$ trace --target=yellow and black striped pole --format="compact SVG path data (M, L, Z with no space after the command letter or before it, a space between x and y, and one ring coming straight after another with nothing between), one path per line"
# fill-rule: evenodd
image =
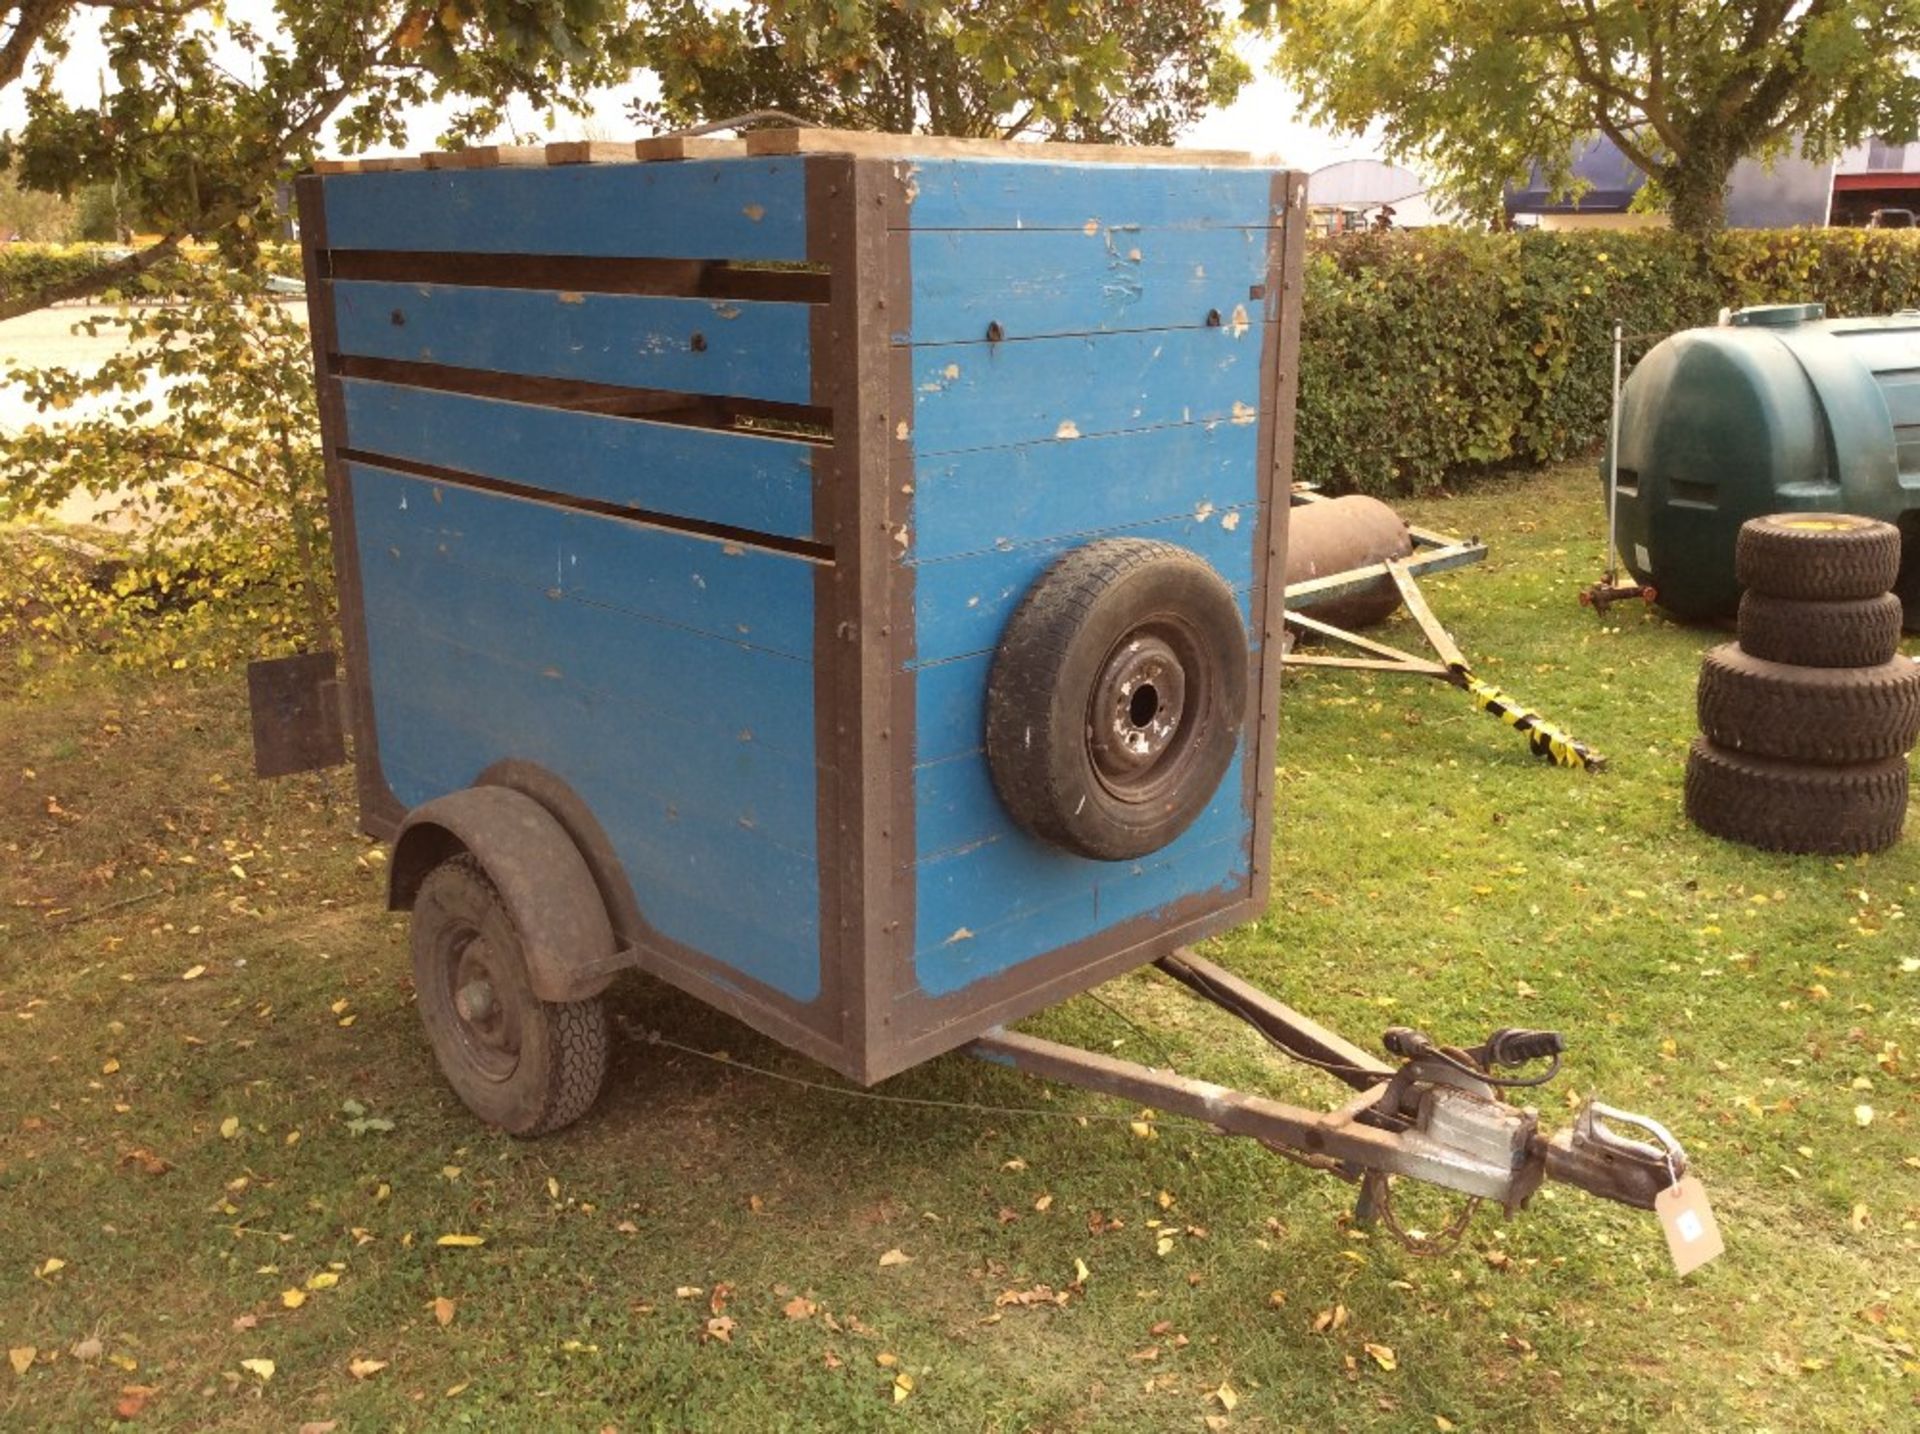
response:
M1605 759L1562 729L1492 685L1476 677L1463 662L1448 663L1449 679L1467 693L1477 709L1492 715L1526 736L1532 753L1562 766L1596 772L1604 768Z

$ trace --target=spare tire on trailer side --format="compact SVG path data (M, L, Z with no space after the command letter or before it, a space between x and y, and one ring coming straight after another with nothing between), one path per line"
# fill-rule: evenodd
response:
M1891 524L1853 514L1804 512L1766 515L1745 521L1736 538L1736 576L1740 586L1780 598L1841 602L1874 597L1891 589L1898 578L1901 552L1900 532Z
M1032 585L1013 615L992 660L987 693L986 749L995 790L1015 822L1031 834L1079 855L1110 861L1134 859L1164 847L1186 830L1210 801L1233 758L1245 717L1249 658L1238 598L1200 556L1170 543L1123 538L1098 540L1063 555Z

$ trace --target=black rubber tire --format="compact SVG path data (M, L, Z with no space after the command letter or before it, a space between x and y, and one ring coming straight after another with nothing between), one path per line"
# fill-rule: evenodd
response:
M1245 720L1249 656L1238 600L1220 576L1196 554L1171 544L1139 539L1102 539L1073 550L1055 562L1030 588L1006 627L989 672L985 747L995 788L1007 810L1023 830L1074 853L1107 861L1133 860L1170 844L1206 807L1230 764Z
M1694 824L1712 835L1774 852L1848 855L1882 851L1900 840L1908 798L1908 766L1904 757L1839 767L1770 761L1718 747L1704 739L1695 739L1689 751L1685 783L1685 811Z
M609 1037L605 1008L599 997L564 1003L544 1002L531 991L514 916L477 860L464 852L440 864L423 879L414 901L410 937L417 1005L443 1074L464 1103L482 1120L518 1137L533 1138L561 1129L583 1116L599 1094L607 1069ZM510 1025L510 1049L495 1046L486 1035L489 1025L463 1016L454 996L463 971L470 972L483 965L502 1025Z
M1820 513L1781 513L1754 518L1742 524L1736 541L1736 575L1740 586L1776 597L1820 601L1847 601L1874 597L1894 587L1900 567L1901 542L1898 530L1890 524L1852 514Z
M1821 602L1781 598L1751 589L1742 596L1738 618L1738 640L1743 651L1754 657L1781 664L1827 668L1869 667L1884 664L1898 655L1903 619L1902 601L1890 593L1862 599Z
M1920 733L1920 665L1902 657L1870 668L1818 668L1791 666L1756 658L1730 642L1709 650L1703 660L1696 694L1700 732L1718 746L1783 761L1839 765L1904 756Z

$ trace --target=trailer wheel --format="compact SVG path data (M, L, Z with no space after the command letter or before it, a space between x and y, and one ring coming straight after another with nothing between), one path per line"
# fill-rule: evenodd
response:
M1211 799L1234 755L1246 706L1248 651L1237 598L1215 571L1193 552L1170 544L1138 539L1107 539L1087 544L1056 561L1025 595L994 654L987 695L986 750L994 785L1009 814L1028 832L1080 855L1111 861L1135 859L1168 845L1195 820Z
M418 1008L442 1071L464 1103L481 1119L521 1138L545 1135L577 1120L592 1105L603 1083L608 1057L608 1026L600 997L564 1002L543 1002L531 989L517 922L492 881L472 855L461 853L439 864L424 879L413 902L411 950Z
M1739 645L1751 656L1780 664L1826 668L1877 667L1898 655L1904 610L1899 598L1889 593L1863 599L1821 602L1780 598L1752 589L1742 596L1738 616Z
M1908 797L1908 767L1903 757L1839 767L1772 761L1725 749L1696 738L1689 751L1684 792L1687 816L1707 833L1773 852L1848 855L1884 850L1900 839Z
M1703 659L1696 696L1700 731L1718 746L1776 760L1836 764L1874 761L1906 754L1920 734L1920 665L1901 657L1870 668L1809 668L1764 661L1729 643L1711 649Z
M1893 525L1852 514L1822 513L1781 513L1750 519L1741 526L1736 543L1736 574L1740 585L1777 597L1821 601L1855 600L1874 597L1894 587L1902 557L1900 533Z

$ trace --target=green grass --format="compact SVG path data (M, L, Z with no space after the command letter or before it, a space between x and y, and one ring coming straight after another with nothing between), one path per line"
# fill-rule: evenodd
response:
M356 836L345 774L255 783L238 682L135 681L87 664L35 669L0 697L0 1342L39 1351L24 1375L0 1365L0 1428L100 1428L129 1387L148 1388L146 1427L671 1428L1201 1429L1209 1415L1238 1430L1911 1429L1920 1385L1920 982L1904 910L1920 882L1916 842L1863 861L1775 858L1707 839L1684 824L1678 796L1701 633L1626 609L1604 626L1573 599L1596 571L1600 514L1585 466L1410 512L1493 543L1489 563L1427 584L1433 606L1483 672L1613 759L1598 778L1550 768L1449 688L1405 678L1318 674L1290 677L1282 730L1276 897L1269 918L1215 943L1215 955L1361 1041L1398 1022L1467 1041L1500 1024L1556 1025L1572 1042L1566 1072L1539 1102L1558 1121L1588 1092L1665 1119L1689 1144L1714 1196L1730 1249L1716 1266L1678 1283L1652 1218L1551 1188L1512 1223L1483 1212L1452 1255L1424 1259L1349 1227L1350 1188L1253 1147L1170 1122L1143 1141L1106 1101L954 1057L928 1063L885 1091L1045 1114L891 1107L783 1084L627 1038L596 1113L564 1136L524 1145L480 1130L438 1081L412 1011L401 921L381 911L379 850ZM1253 1038L1153 975L1135 974L1030 1022L1037 1031L1324 1105L1342 1089L1268 1059ZM817 1069L685 998L635 979L612 994L624 1024L810 1079ZM1091 1275L1065 1305L995 1307L1002 1292L1073 1283L1079 1259ZM280 1295L322 1271L340 1278L289 1310ZM1407 1214L1436 1227L1448 1203L1409 1195ZM720 1289L731 1342L702 1337ZM348 1101L394 1125L355 1136ZM485 1236L478 1249L436 1247L448 1232Z

